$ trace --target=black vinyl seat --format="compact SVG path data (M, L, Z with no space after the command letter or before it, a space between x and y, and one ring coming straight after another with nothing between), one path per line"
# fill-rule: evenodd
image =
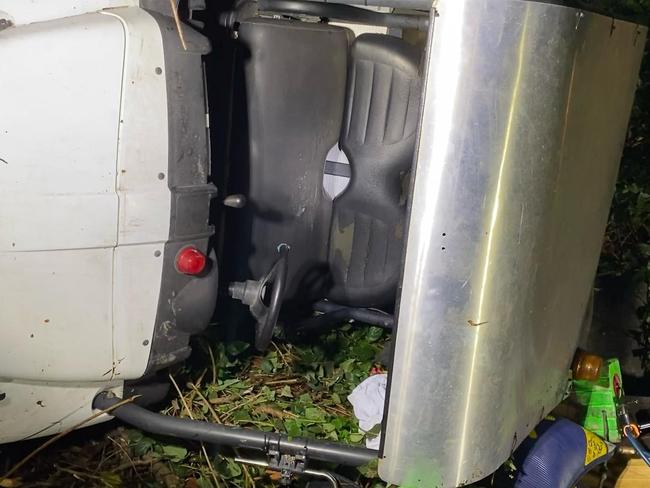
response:
M244 48L243 63L246 91L241 102L247 113L247 134L240 136L245 139L245 149L238 152L233 162L234 176L245 180L246 187L241 189L248 201L246 208L234 212L237 219L246 218L249 235L237 236L240 243L238 251L244 251L248 245L248 268L256 280L267 272L276 258L278 244L285 243L291 247L286 297L293 297L303 294L305 277L316 272L322 275L326 267L332 201L323 188L323 169L328 151L338 140L344 111L348 55L351 33L346 29L325 24L273 19L251 18L240 23L238 37Z
M329 251L329 261L333 285L327 296L335 302L358 307L377 307L389 304L394 300L400 272L405 230L406 193L414 149L420 98L419 54L416 48L397 38L375 34L365 34L358 37L352 45L346 100L346 112L339 144L350 161L352 175L348 187L334 202Z
M247 221L247 234L234 237L240 242L239 252L246 252L251 278L258 279L273 265L280 242L290 245L288 280L284 299L305 302L323 298L349 306L362 307L390 306L394 301L400 272L405 229L408 177L414 151L420 92L419 50L402 40L384 35L364 34L355 39L347 29L322 23L253 18L239 23L239 39L248 51L243 61L246 80L245 109L248 119L246 153L233 158L233 172L247 179L246 195L248 202L245 208L236 210L236 219ZM337 141L351 163L351 178L346 190L333 201L323 189L323 171L327 152Z

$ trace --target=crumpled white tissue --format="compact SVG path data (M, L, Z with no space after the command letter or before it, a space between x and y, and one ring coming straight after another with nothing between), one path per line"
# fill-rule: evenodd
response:
M387 374L377 374L369 377L358 385L347 398L352 405L355 415L359 422L360 429L367 433L376 426L381 424L383 418L387 381ZM371 449L379 449L381 435L366 435L366 446Z

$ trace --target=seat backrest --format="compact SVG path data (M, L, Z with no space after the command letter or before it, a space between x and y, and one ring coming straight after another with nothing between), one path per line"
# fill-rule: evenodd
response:
M323 169L328 151L338 140L343 119L348 55L350 41L348 29L320 23L254 18L240 22L238 34L242 47L249 51L244 56L244 72L247 92L244 97L248 121L246 144L247 155L238 154L232 169L247 181L248 188L243 190L248 200L247 207L234 211L250 235L236 237L242 243L237 252L244 253L249 243L248 264L250 275L257 280L266 273L277 258L277 245L284 242L290 246L287 299L299 290L307 272L318 268L326 275L327 261L327 248L332 202L323 187Z
M353 306L383 306L394 302L400 272L405 231L406 193L414 149L419 110L420 96L419 50L401 39L379 34L363 34L356 39L352 46L348 78L345 115L339 144L351 163L351 180L345 191L334 200L330 237L329 262L333 285L328 295L331 300Z

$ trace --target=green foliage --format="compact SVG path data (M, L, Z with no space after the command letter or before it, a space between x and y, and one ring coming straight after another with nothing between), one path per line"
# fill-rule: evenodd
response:
M355 387L369 375L378 353L386 344L387 336L384 330L374 327L354 327L348 324L302 345L272 344L272 350L264 354L255 353L247 344L239 342L229 343L218 342L205 344L205 360L197 362L201 365L210 364L210 369L197 371L184 370L187 388L183 393L183 399L174 399L165 414L188 417L187 405L195 419L285 433L291 437L319 438L353 444L364 443L364 434L360 431L347 397ZM128 434L129 454L135 459L145 458L164 463L177 479L192 480L192 487L213 486L215 477L223 486L254 487L278 486L275 475L259 467L242 465L233 461L228 453L211 455L209 465L201 452L162 438L155 438L131 429ZM386 486L376 479L377 462L346 474L367 487L379 488Z
M621 16L626 17L633 16L641 20L647 19L650 14L650 0L577 0L566 2L571 5L615 16Z
M602 253L599 272L601 276L628 276L645 289L644 304L636 311L642 326L636 337L643 351L642 362L647 371L650 365L650 293L650 192L650 63L646 52L629 128L628 135ZM650 0L605 0L598 2L614 14L624 14L629 13L642 14L646 19L650 18Z

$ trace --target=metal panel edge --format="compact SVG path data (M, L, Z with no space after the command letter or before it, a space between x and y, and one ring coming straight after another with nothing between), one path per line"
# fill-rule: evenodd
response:
M595 272L624 140L647 29L594 14L550 4L512 0L441 0L436 4L437 16L427 51L427 72L396 339L379 473L385 481L405 486L442 487L465 485L486 476L496 469L561 398Z

